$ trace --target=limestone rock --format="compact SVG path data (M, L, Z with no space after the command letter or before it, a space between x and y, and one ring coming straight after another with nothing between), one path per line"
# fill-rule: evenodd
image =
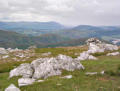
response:
M44 82L44 80L39 80L36 82Z
M120 55L120 53L118 52L114 52L112 53L108 53L107 56L113 56Z
M75 59L81 61L84 60L97 60L97 58L89 54L88 51L84 51L86 52L83 52L79 55L81 56L79 56Z
M95 72L88 72L84 74L92 76L93 75L97 75L99 73Z
M92 38L87 40L87 45L88 43L89 47L88 53L94 53L107 51L111 51L118 50L119 49L117 45L108 44L104 43L99 40L95 38Z
M57 61L53 58L49 58L51 59L45 61L36 67L35 66L35 71L33 77L33 78L37 79L42 78L46 78L50 76L59 75L61 74L61 70L60 72L59 67L56 66L59 64L54 65L54 63L51 63Z
M47 53L43 53L42 56L48 56L52 54L53 53L49 52Z
M105 49L100 47L99 46L92 43L90 43L88 53L95 53L100 52L104 52Z
M9 57L9 55L4 55L6 56L2 56L2 59L5 59Z
M20 86L24 86L33 84L35 81L35 79L27 78L21 78L19 79L18 80L18 85Z
M103 47L105 50L111 51L118 50L119 49L117 45L108 44L104 44Z
M68 56L62 55L60 55L55 58L44 58L40 59L42 58L36 60L31 63L33 66L35 70L33 77L33 78L37 79L42 78L46 78L50 76L59 75L61 75L61 70L74 71L76 69L84 69L83 65L78 61L75 60Z
M7 86L9 87L4 90L6 91L20 91L19 87L18 89L14 84L9 85L11 86Z
M95 38L91 38L86 41L87 45L91 44L90 43L94 44L98 44L102 43L99 39Z
M66 76L60 78L71 79L72 77L72 75L68 75Z
M7 50L4 48L0 48L0 54L8 54Z
M33 69L31 65L32 64L25 63L23 64L22 64L16 68L10 71L10 77L9 75L10 78L14 76L19 76L28 77L32 77L33 73Z

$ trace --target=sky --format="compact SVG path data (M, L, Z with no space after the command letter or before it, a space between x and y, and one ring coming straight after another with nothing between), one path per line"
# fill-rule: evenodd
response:
M0 0L0 21L36 21L40 22L55 21L65 25L120 25L120 0Z

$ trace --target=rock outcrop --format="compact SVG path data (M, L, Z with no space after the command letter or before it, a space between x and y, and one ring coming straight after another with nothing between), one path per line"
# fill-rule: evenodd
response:
M79 54L81 55L79 56L75 59L80 61L83 60L97 60L97 58L93 56L92 55L92 54L97 53L108 51L112 51L120 49L118 47L118 46L110 44L107 44L101 41L96 38L91 38L86 41L86 42L88 46L88 51L85 51ZM110 55L110 54L109 53L109 55Z
M87 40L86 43L88 45L90 45L90 43L95 44L95 45L98 44L102 43L99 39L95 38L91 38Z
M103 42L102 42L99 40L95 38L92 38L87 40L87 45L88 43L89 48L88 52L90 53L94 53L107 51L111 51L118 50L119 49L117 45L107 44Z
M61 55L61 54L55 58L42 58L35 60L30 64L27 63L23 64L22 64L16 68L12 70L11 70L10 74L10 78L14 76L22 76L24 78L31 78L35 79L44 78L44 79L51 76L57 75L61 75L62 71L62 70L73 71L77 69L84 69L84 66L78 61L77 61L70 57L65 55Z

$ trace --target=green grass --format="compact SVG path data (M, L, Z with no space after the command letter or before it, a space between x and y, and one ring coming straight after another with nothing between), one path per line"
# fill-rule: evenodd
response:
M21 91L120 91L120 76L117 75L113 76L112 76L108 74L102 75L86 76L85 73L88 72L100 72L104 70L104 71L108 71L113 70L111 71L116 71L120 65L120 56L113 56L109 57L103 55L99 55L98 57L100 59L95 61L91 60L88 60L80 62L85 66L85 70L78 70L71 72L66 71L64 70L61 76L57 76L49 77L49 78L45 80L45 82L40 83L36 83L32 85L23 87L20 87ZM55 56L59 54L63 54L69 55L73 57L76 57L73 54L76 52L80 52L84 50L71 49L69 50L62 48L47 48L45 49L36 49L36 53L39 53L52 52L52 56ZM12 83L18 86L17 83L17 79L20 77L15 77L11 79L8 79L9 75L8 71L2 71L4 72L0 73L0 91L4 91L4 89ZM66 75L71 75L74 77L71 79L63 79L59 77L64 76ZM6 65L8 65L9 64L3 64L3 66L0 66L0 70L1 69L5 66L5 69L7 68ZM15 66L19 64L21 64L20 63L13 65ZM57 84L62 84L58 86ZM9 67L11 66L7 66Z

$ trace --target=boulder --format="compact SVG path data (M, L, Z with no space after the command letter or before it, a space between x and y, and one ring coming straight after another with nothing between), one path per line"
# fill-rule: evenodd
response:
M74 71L76 69L84 69L83 65L78 61L75 60L68 56L64 55L60 55L55 58L44 58L40 59L42 58L36 60L31 63L33 66L35 70L34 75L33 73L33 78L36 79L42 78L46 78L50 76L59 75L61 75L62 71L61 73L61 70Z
M0 54L8 54L7 50L4 48L0 48Z
M77 61L71 57L65 55L61 55L61 54L56 57L56 58L58 62L59 66L60 64L60 69L66 70L69 71L74 71L76 69L84 69L84 66L78 61Z
M92 38L87 40L87 44L89 45L88 53L94 53L107 51L111 51L118 50L119 49L117 45L107 44L103 42L102 42L99 40L95 38Z
M104 52L105 49L100 47L101 46L96 45L92 43L91 44L90 42L89 47L88 53L95 53L100 52Z
M91 38L86 41L87 45L91 44L90 43L94 44L98 44L102 43L99 39L95 38Z
M20 91L19 87L18 89L14 84L12 84L8 86L9 87L4 90L6 91Z
M108 53L107 56L113 56L120 55L120 53L118 52L114 52L112 53Z
M59 75L61 75L61 71L59 70L59 66L57 62L54 61L56 61L54 58L51 58L47 60L35 67L35 71L33 75L34 80L35 79L44 78L44 79L50 76ZM56 64L52 63L55 62L55 63Z
M91 55L89 55L88 59L91 60L96 60L99 59Z
M119 49L117 45L107 44L103 44L103 48L107 51L111 51L118 50Z
M79 54L81 55L77 57L76 60L82 61L83 60L97 60L97 58L89 54L88 51L85 51Z
M30 85L34 83L35 81L35 79L27 78L22 78L18 79L18 84L20 87L23 86Z
M31 65L32 64L25 63L23 64L22 64L16 68L10 71L10 77L9 75L10 78L14 76L20 76L27 77L29 77L27 78L32 77L34 71Z

